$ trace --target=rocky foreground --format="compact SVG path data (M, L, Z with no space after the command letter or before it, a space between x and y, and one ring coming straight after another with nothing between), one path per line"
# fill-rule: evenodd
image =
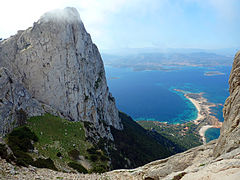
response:
M24 32L20 32L1 44L0 53L0 64L11 72L15 72L16 80L7 78L9 81L3 81L10 85L17 81L17 80L29 88L34 96L40 98L44 104L49 104L49 100L47 96L41 97L42 93L46 91L53 94L52 96L57 98L50 99L55 108L71 119L78 120L79 116L88 121L93 121L103 137L112 138L108 127L111 125L118 129L122 129L121 121L118 118L114 119L117 115L114 100L108 91L105 78L103 71L103 65L96 47L90 42L90 37L85 30L80 34L74 30L85 27L80 23L78 28L74 22L71 26L62 23L60 27L54 26L50 34L40 35L45 32L43 28L51 26L52 21L46 17L57 18L49 14L42 20L46 21L40 21L33 27ZM233 66L229 81L230 88L230 95L225 104L223 112L224 117L224 121L219 139L206 144L175 155L168 158L152 162L136 169L124 170L116 170L101 174L87 174L67 173L31 167L19 167L4 160L0 158L0 179L60 179L85 179L89 180L93 179L128 180L142 179L147 180L172 179L217 180L222 179L231 180L240 180L240 82L240 52L238 52L235 57ZM8 124L10 129L15 126L10 124L14 118L10 118L2 113L1 122L2 125ZM105 122L108 126L102 132L96 117L106 117ZM67 52L64 54L71 57L68 58L76 61L61 63L63 56L58 56L60 52ZM37 77L43 77L44 81L37 82L30 78L34 72ZM58 47L52 46L52 39L61 39ZM58 88L66 88L67 96L58 93ZM79 76L92 81L79 84ZM1 105L11 101L11 96L1 100ZM48 52L46 59L38 59L39 55ZM63 73L63 75L59 75L59 82L55 82L56 76L55 72ZM42 66L43 71L35 73L34 68ZM71 16L75 16L75 10L71 9L67 9ZM10 130L2 129L6 126L0 126L4 135ZM43 41L34 41L39 37L46 36ZM93 70L86 60L88 57L94 68ZM62 33L66 33L68 38L62 40ZM78 68L83 69L84 74L79 74ZM86 105L85 107L80 107L79 101ZM13 108L17 107L22 108L21 104L17 104ZM84 42L87 48L75 48L82 47ZM66 26L68 31L61 31ZM64 103L68 104L67 108L63 107ZM55 52L53 57L49 52ZM46 88L38 89L41 85ZM54 33L59 28L59 33ZM87 90L80 92L79 89ZM56 35L58 38L51 38ZM58 66L51 66L52 63ZM99 110L95 109L97 107L101 108ZM44 41L48 38L49 42ZM61 71L62 68L67 71ZM3 79L8 76L2 76ZM88 89L95 84L93 88ZM35 58L39 60L35 62ZM90 70L85 72L86 69Z
M117 170L109 172L102 174L86 174L66 173L54 171L47 169L41 169L33 167L25 168L20 168L15 166L8 163L4 160L0 159L0 179L24 179L28 180L37 179L81 179L96 180L100 179L119 180L128 180L143 179L148 180L155 179L153 180L164 179L169 180L173 179L177 179L181 177L183 179L195 179L193 180L202 179L216 179L227 180L231 179L235 180L239 180L240 174L240 147L228 153L222 155L217 158L214 158L213 151L216 141L212 141L206 145L201 146L173 156L169 158L152 162L144 166L135 169L127 170Z

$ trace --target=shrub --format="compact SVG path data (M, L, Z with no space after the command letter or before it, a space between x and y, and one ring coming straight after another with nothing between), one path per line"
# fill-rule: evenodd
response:
M49 158L47 159L39 158L35 161L34 161L33 165L36 167L41 168L46 168L50 169L58 171L56 170L58 170L55 166L53 161Z
M78 160L79 158L80 152L76 149L74 149L70 151L69 150L68 155L74 160Z
M108 161L109 159L107 156L103 155L101 155L100 158L101 161Z
M4 144L0 144L0 157L4 159L6 159L8 155L7 153L7 149L5 145Z
M25 124L26 124L27 119L27 115L25 111L22 109L21 109L17 111L16 112L18 125L21 126Z
M24 152L26 152L31 149L34 149L34 147L31 142L31 140L36 141L34 142L38 141L38 139L36 135L32 132L31 131L29 128L25 127L21 127L14 130L9 134L8 139L8 144L10 148L11 148L13 152L16 150L20 150Z
M0 156L2 159L6 159L7 162L10 162L15 160L15 159L13 155L14 154L8 154L6 146L4 144L0 144Z
M16 164L20 166L24 166L33 165L33 160L31 156L26 153L27 152L31 149L34 149L34 147L31 141L38 141L38 139L37 137L29 128L25 127L21 127L14 130L8 135L7 140L9 146L13 152L13 153L16 158Z
M94 84L95 89L98 89L99 85L101 81L101 78L99 76L95 82L95 86Z
M87 152L90 154L96 154L97 152L97 148L96 147L92 147L88 149L87 148Z
M33 160L31 156L24 152L22 151L16 150L15 149L14 154L16 158L16 164L19 166L23 166L27 167L29 165L33 165Z
M57 157L62 157L62 156L61 152L58 152L57 155Z
M98 156L94 154L92 154L91 156L90 154L90 159L92 162L96 162L98 160Z
M80 164L74 162L70 162L69 161L68 166L76 170L80 173L84 173L84 174L88 173L87 169L85 168Z
M108 171L108 170L107 166L103 165L97 165L93 167L90 172L93 173L103 173L107 171Z
M92 125L93 126L94 125L90 122L86 121L82 122L84 123L84 126L88 131L93 129Z

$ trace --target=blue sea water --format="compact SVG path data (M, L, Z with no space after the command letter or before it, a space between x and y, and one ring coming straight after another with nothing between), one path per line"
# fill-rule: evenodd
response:
M183 123L195 119L197 116L197 110L189 100L184 97L183 93L174 91L175 88L195 93L204 92L203 96L213 103L224 104L225 100L228 96L228 80L231 68L230 66L223 66L207 68L205 67L182 67L181 69L172 71L134 71L129 68L117 68L105 66L107 80L110 91L113 95L115 97L118 109L130 115L135 120L153 120L171 123ZM222 106L220 105L219 106L212 108L212 113L221 121L223 121L222 112ZM225 73L225 75L207 76L203 74L208 71L217 71Z
M205 133L206 140L207 144L208 142L213 140L219 137L220 133L220 129L218 128L209 128Z
M132 116L136 120L154 120L172 123L182 123L196 118L197 111L193 104L184 97L183 94L175 91L172 89L180 89L195 93L204 92L203 96L213 103L223 104L228 95L228 80L231 67L218 67L214 68L184 67L180 70L170 71L133 71L128 68L115 68L106 66L105 70L106 70L107 79L110 90L116 99L117 105L120 110ZM222 113L222 106L218 106L212 109L213 113L223 122ZM225 75L211 76L204 76L205 71L219 71L225 73Z

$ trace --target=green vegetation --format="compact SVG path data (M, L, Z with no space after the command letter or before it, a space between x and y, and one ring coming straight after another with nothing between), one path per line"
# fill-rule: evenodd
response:
M69 162L74 162L79 165L78 161L80 156L86 157L89 162L93 168L90 172L95 172L94 169L98 166L106 166L107 162L100 161L102 154L96 157L93 157L93 154L89 153L89 149L93 148L92 144L85 139L85 133L82 122L73 122L62 119L58 117L53 116L49 114L39 117L34 117L29 119L27 126L38 136L39 140L35 145L39 152L41 154L45 157L50 157L55 163L59 167L64 167L69 166ZM92 128L92 123L88 122L84 122L84 126L88 128ZM106 167L105 171L109 169Z
M16 111L17 119L18 126L22 126L22 125L26 124L27 118L27 114L23 109L19 109L21 110Z
M90 173L103 173L107 171L108 167L108 166L103 164L99 164L95 166L91 169Z
M44 116L33 117L28 120L27 126L36 134L39 139L39 141L34 145L42 156L46 157L50 157L54 161L57 166L65 167L67 163L72 160L67 153L76 148L83 155L87 155L86 150L87 148L91 147L91 144L85 141L85 134L82 123L78 122L71 122L49 114L45 114ZM58 158L57 154L62 156L59 157Z
M109 169L128 168L133 168L147 163L151 161L167 157L176 153L183 151L183 149L166 136L160 134L155 131L150 131L143 128L130 117L123 113L118 113L121 119L125 130L119 131L112 127L111 130L115 141L114 142L105 138L100 138L98 144L92 144L92 142L85 138L85 129L92 131L94 130L94 125L89 122L74 122L65 120L49 114L42 116L33 117L27 120L23 126L14 129L7 137L7 142L13 153L16 158L14 161L19 165L24 166L32 165L38 167L43 168L43 167L55 170L74 169L82 173L102 173L108 171ZM8 156L4 153L6 147L0 144L0 156ZM85 161L91 169L86 169L80 162ZM109 162L111 159L111 167L109 167ZM193 127L190 123L188 127Z
M4 159L6 159L8 154L7 153L7 149L5 145L4 144L0 144L0 157Z
M0 144L0 156L2 159L6 159L7 162L15 161L13 160L15 159L12 154L8 154L7 149L5 145L6 144Z
M95 82L95 86L94 84L95 89L98 89L99 85L101 81L101 78L99 76Z
M8 145L11 149L13 153L16 158L15 161L17 165L23 166L34 165L34 161L33 159L28 153L29 150L33 150L34 148L34 147L31 141L35 142L39 141L38 140L37 136L28 128L26 127L18 127L20 128L16 128L8 135L7 140Z
M74 149L70 151L69 150L68 155L74 160L79 160L80 152L76 149Z
M124 131L120 131L113 128L111 130L113 134L115 141L115 145L117 149L110 149L110 154L112 161L112 169L123 168L133 168L147 163L154 160L168 157L169 156L182 151L176 145L167 139L162 136L158 134L153 135L148 133L148 131L143 128L134 121L133 121L131 117L125 114L120 112L119 115L122 121L124 127Z
M84 173L84 174L88 173L87 169L85 168L81 165L77 163L73 162L69 162L68 165L70 167L76 170L80 173Z
M57 169L55 166L53 161L49 158L46 159L38 158L34 163L33 165L36 167L41 168L46 168L54 170L58 170Z
M17 128L8 135L8 144L10 148L14 151L21 150L19 151L27 152L29 150L33 150L34 148L33 143L32 145L31 140L35 142L39 141L38 140L38 137L27 127L23 126L25 127L21 127Z
M47 168L55 170L59 169L63 169L71 167L80 172L80 171L86 173L89 172L79 163L80 157L85 157L88 162L92 168L88 171L93 172L104 172L109 169L108 165L108 159L102 150L94 146L86 140L85 135L84 127L82 122L71 122L49 114L45 114L44 116L38 116L28 119L24 125L14 129L7 137L7 145L11 148L16 159L13 158L17 165L24 166L32 165L41 168ZM12 158L6 154L6 147L0 144L0 156L5 158ZM92 123L85 122L84 124L89 128L93 128Z
M156 132L175 143L176 144L184 151L194 147L198 146L202 144L201 139L198 133L197 127L198 126L191 122L190 122L183 124L178 124L172 125L174 124L169 124L152 121L138 121L138 125L139 124L143 127L151 132Z
M103 76L104 72L102 71L101 70L98 74L98 77L96 81L95 82L95 86L94 84L95 89L98 89L100 83L101 83Z

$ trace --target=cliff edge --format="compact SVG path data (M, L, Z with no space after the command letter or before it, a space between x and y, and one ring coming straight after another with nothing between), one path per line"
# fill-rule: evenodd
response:
M78 13L75 8L64 8L66 9L52 11L44 14L39 21L35 22L33 26L24 31L20 31L15 35L1 42L0 43L0 67L7 69L25 89L29 92L29 96L40 103L55 109L63 118L73 121L86 121L94 124L95 131L87 131L87 135L97 140L101 137L113 140L113 137L110 131L110 126L120 130L123 128L121 121L118 115L118 111L115 105L115 100L109 92L106 81L104 66L99 52L95 44L93 44L90 36L86 31ZM3 126L0 126L0 135L3 135L12 130L13 126L8 126L8 131L3 130ZM0 116L0 124L7 121L7 117ZM23 112L28 112L26 109L22 108ZM31 113L26 116L32 116ZM0 102L3 107L5 105Z
M216 157L221 155L221 154L229 152L235 149L239 148L240 144L240 52L238 52L235 56L235 57L229 80L229 89L230 95L225 102L223 111L224 121L223 125L221 129L221 134L214 149L214 154Z

